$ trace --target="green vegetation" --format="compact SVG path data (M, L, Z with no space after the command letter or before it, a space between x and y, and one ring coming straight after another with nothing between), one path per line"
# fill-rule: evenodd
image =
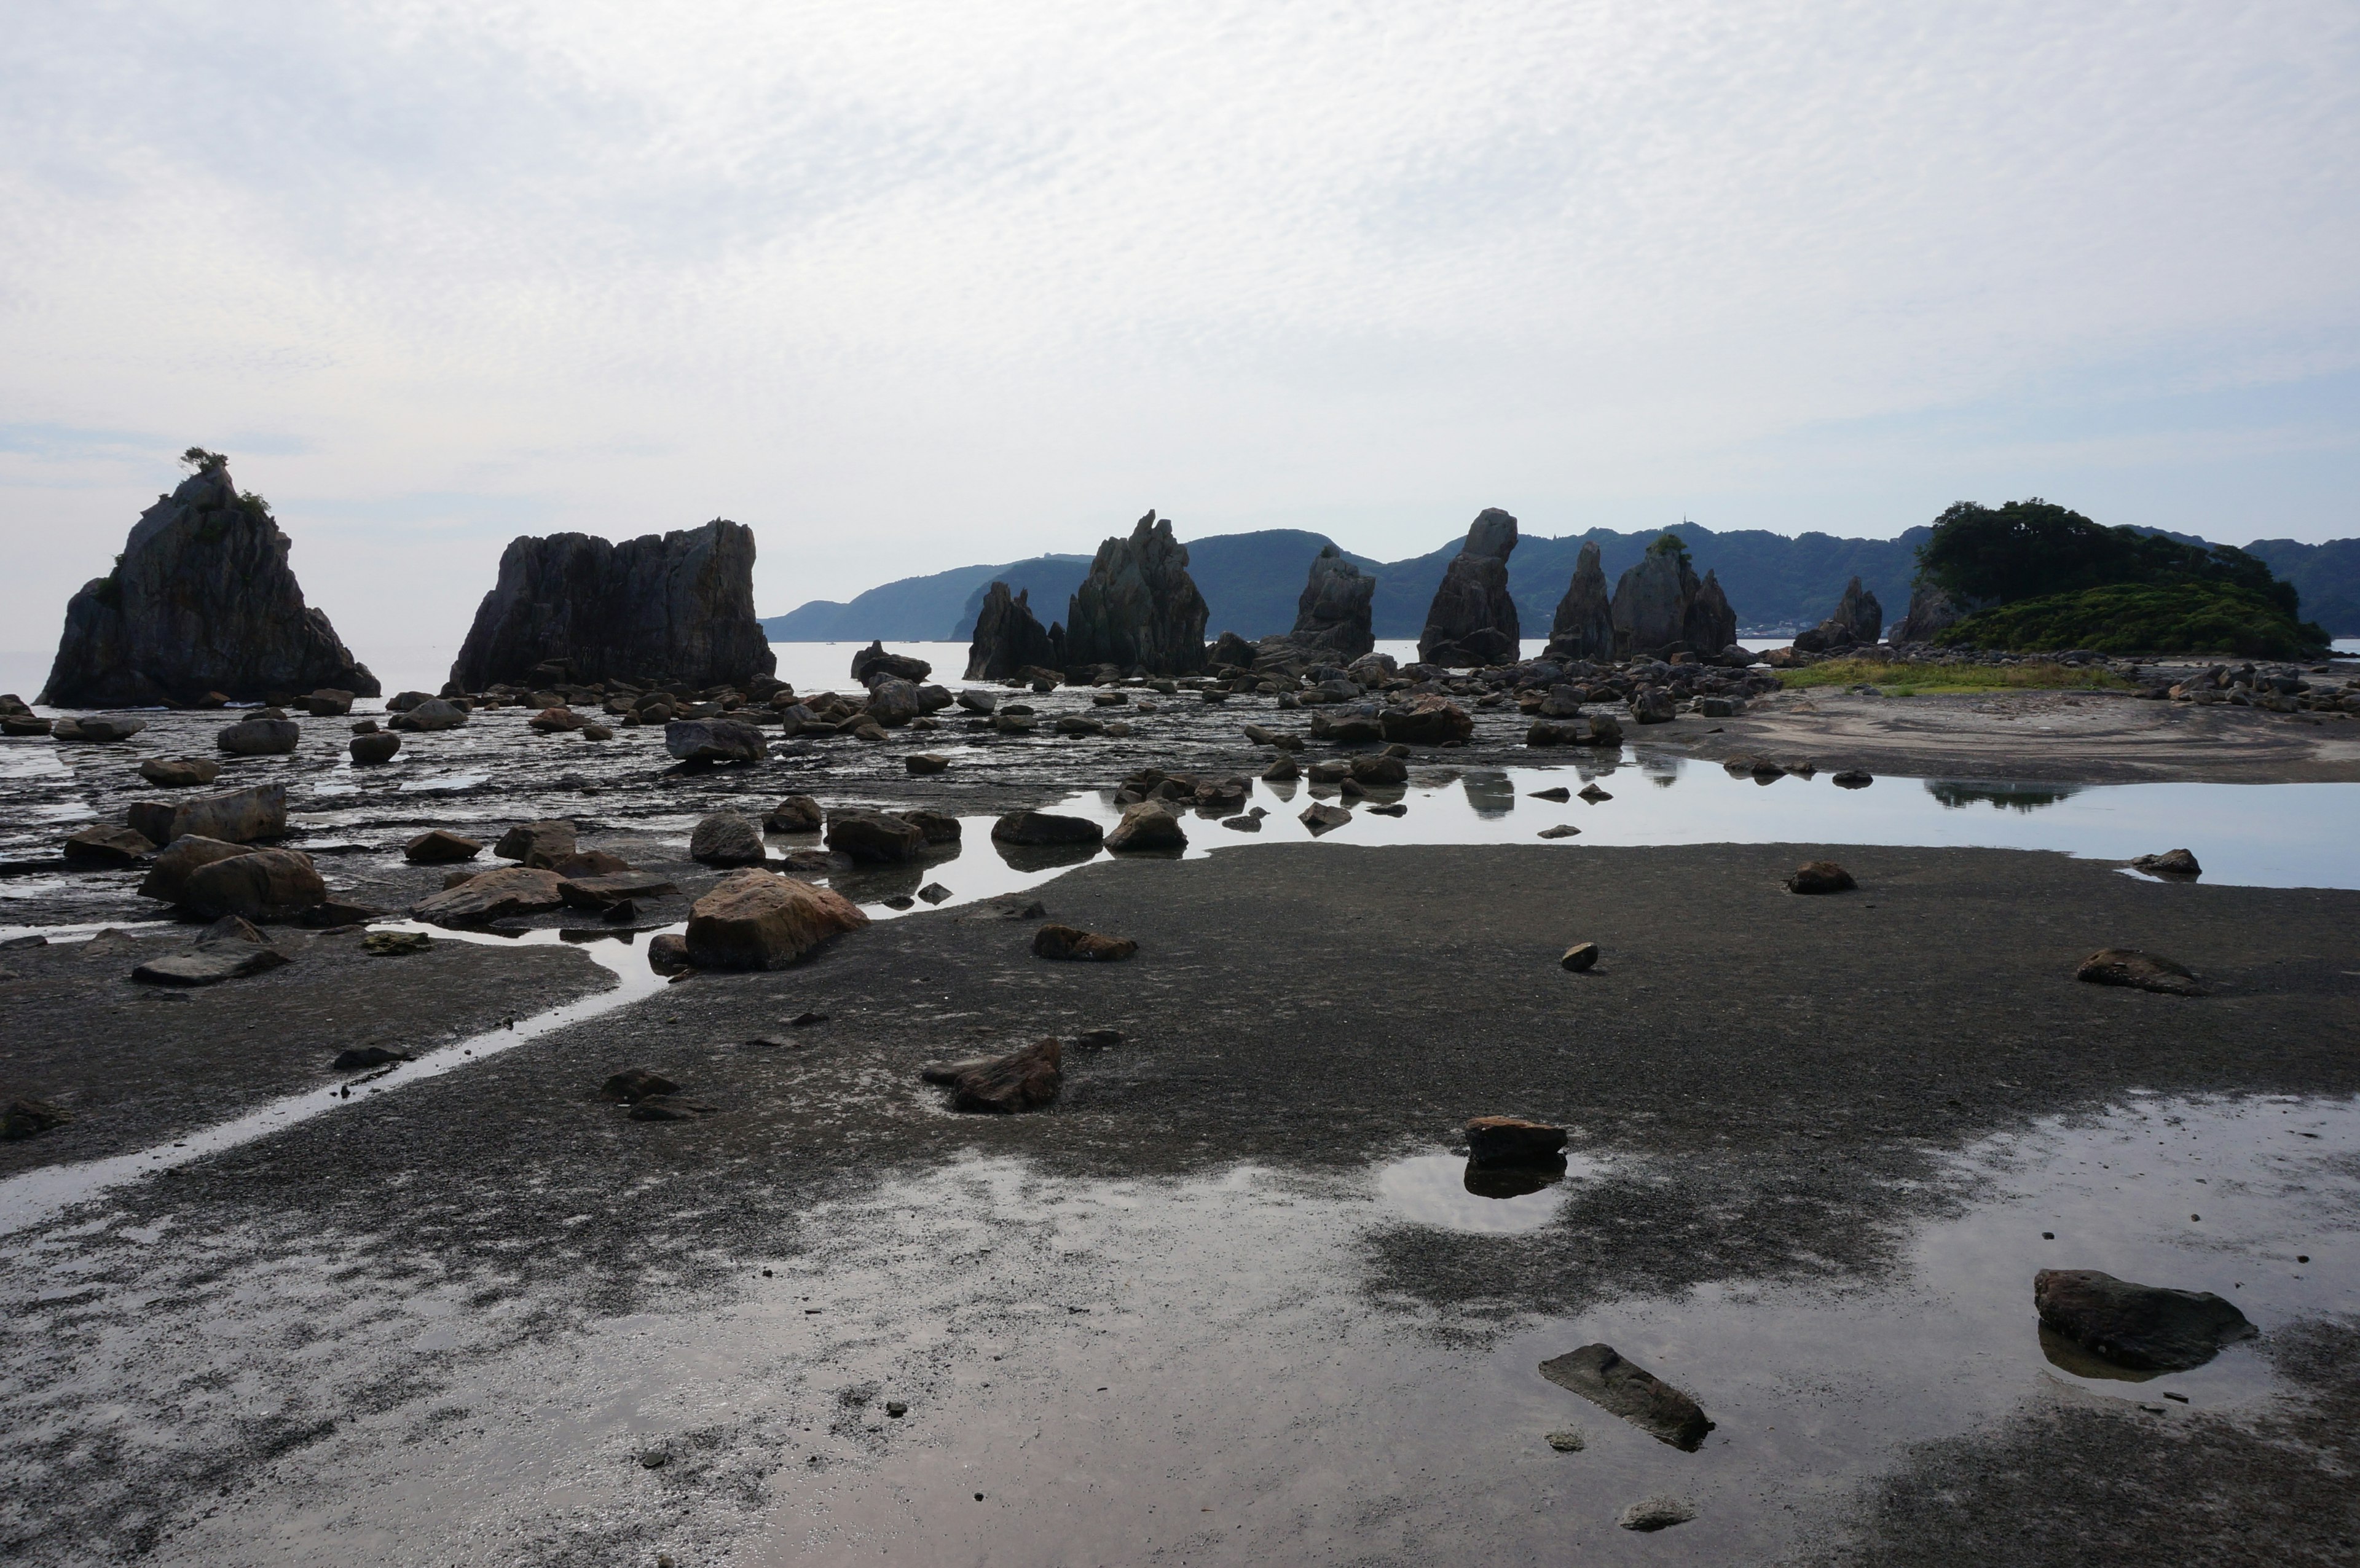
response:
M2124 689L2129 684L2105 670L2072 668L2045 661L2013 665L1906 663L1870 659L1848 658L1824 660L1806 668L1780 672L1781 687L1794 689L1874 685L1886 695L1907 697L1920 692L1944 692L2024 689Z
M200 474L213 472L225 467L228 461L226 454L211 451L193 445L183 452L179 462Z
M1676 558L1684 564L1688 563L1690 559L1688 544L1678 534L1666 530L1648 546L1646 553L1650 555L1668 555Z
M2121 583L2027 599L1979 612L1950 630L1943 640L1963 646L2032 651L2085 648L2103 653L2180 652L2288 659L2314 656L2328 641L2321 627L2300 621L2279 597L2227 582L2183 582L2157 583Z

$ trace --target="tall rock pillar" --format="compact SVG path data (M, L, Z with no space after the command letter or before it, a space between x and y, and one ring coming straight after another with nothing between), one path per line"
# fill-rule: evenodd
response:
M1504 510L1488 507L1473 520L1459 555L1449 563L1433 601L1418 644L1421 661L1452 667L1478 666L1513 662L1520 657L1520 631L1516 608L1509 593L1507 559L1517 544L1517 520Z

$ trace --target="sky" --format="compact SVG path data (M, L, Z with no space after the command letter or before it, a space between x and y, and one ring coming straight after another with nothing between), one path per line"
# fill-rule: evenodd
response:
M1917 3L1134 3L575 4L14 0L0 87L0 648L52 648L69 593L106 566L191 442L229 452L236 481L273 503L307 593L353 646L456 642L511 536L572 530L621 538L732 517L757 530L762 613L952 565L1087 550L1153 506L1191 536L1306 527L1381 560L1426 552L1497 505L1540 535L1673 523L1888 537L1959 500L2043 495L2097 517L2231 540L2360 535L2360 16L2348 0Z

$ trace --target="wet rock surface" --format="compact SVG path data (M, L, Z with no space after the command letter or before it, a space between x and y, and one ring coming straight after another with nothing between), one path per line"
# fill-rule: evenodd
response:
M1714 1426L1693 1398L1623 1357L1608 1345L1592 1344L1541 1363L1541 1376L1633 1423L1666 1444L1693 1453Z
M2138 1371L2180 1371L2200 1367L2212 1359L2223 1345L2253 1336L2257 1331L2235 1305L2215 1293L2138 1284L2093 1269L2043 1269L2034 1279L2034 1300L2042 1324L2110 1363Z

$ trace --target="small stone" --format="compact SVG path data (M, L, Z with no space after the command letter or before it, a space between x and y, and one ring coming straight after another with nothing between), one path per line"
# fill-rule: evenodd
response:
M1530 798L1562 803L1571 800L1571 792L1565 787L1560 786L1531 792Z
M1852 875L1838 864L1827 861L1807 863L1786 880L1786 886L1793 893L1806 895L1830 894L1855 889L1857 885Z
M1557 840L1579 835L1580 831L1576 825L1560 823L1540 831L1537 836L1546 840Z
M1601 788L1593 782L1585 786L1579 793L1580 798L1592 804L1601 803L1614 798L1611 793Z
M921 1074L924 1081L953 1088L953 1109L969 1113L1018 1114L1041 1108L1056 1101L1062 1086L1062 1044L1054 1039L1044 1039L1008 1055L927 1066Z
M427 932L376 931L365 936L362 945L364 952L372 955L391 956L412 954L428 951L432 945L432 936Z
M74 866L112 868L127 866L154 853L157 847L148 837L131 828L106 824L93 824L76 831L65 839L61 852L64 859Z
M759 826L749 818L733 811L715 812L700 820L693 830L689 855L700 863L719 867L759 866L768 859Z
M1398 818L1406 815L1407 807L1404 802L1393 801L1365 808L1369 814Z
M401 739L399 735L384 731L355 735L348 743L348 752L355 764L364 766L378 765L388 761L400 750Z
M1261 776L1264 781L1276 782L1293 781L1300 778L1300 766L1291 752L1282 752L1265 769Z
M160 788L184 788L210 784L218 778L222 768L218 763L203 758L169 758L152 757L142 761L138 768L142 779Z
M652 1095L666 1095L677 1093L681 1085L649 1068L631 1068L613 1074L601 1084L600 1094L603 1098L615 1103L630 1104Z
M819 831L824 824L825 813L817 801L809 795L794 795L782 800L766 817L763 825L766 831L776 833L804 833Z
M530 868L547 869L577 851L576 832L573 822L563 820L549 820L522 823L507 830L494 846L495 856L518 862Z
M1856 789L1869 787L1874 781L1873 775L1864 769L1847 768L1833 774L1831 780L1838 787L1849 789Z
M1085 962L1122 962L1135 955L1139 944L1132 939L1112 937L1060 924L1042 926L1032 942L1033 955L1049 960Z
M472 859L482 852L481 842L439 828L413 837L404 845L404 856L410 863L426 865L456 863Z
M69 1124L74 1120L72 1113L53 1104L28 1096L12 1096L0 1103L0 1140L14 1141L28 1138Z
M1540 1372L1549 1381L1576 1393L1649 1432L1660 1441L1688 1452L1695 1452L1713 1425L1692 1398L1619 1355L1612 1346L1598 1342L1540 1364Z
M2138 988L2160 994L2194 996L2205 995L2200 979L2190 970L2169 959L2138 950L2109 949L2093 953L2076 969L2075 979L2092 984Z
M889 1400L884 1408L888 1418L899 1419L906 1415L909 1407L905 1402L898 1400Z
M650 939L648 950L648 959L650 969L657 974L675 976L690 973L695 966L689 954L684 936L678 933L663 933Z
M938 883L929 883L919 890L917 897L932 905L937 905L954 896L951 890Z
M952 759L943 754L912 754L904 758L907 770L912 776L936 775L946 772Z
M2202 867L2193 854L2186 848L2177 848L2161 855L2147 855L2136 857L2129 863L2132 868L2152 876L2194 877L2202 875Z
M1698 1513L1695 1504L1687 1498L1668 1494L1656 1494L1628 1506L1617 1519L1621 1528L1636 1531L1654 1531L1695 1519Z
M289 963L287 956L274 949L252 924L234 914L225 914L206 928L191 944L141 964L132 972L132 978L142 983L185 986L203 986L259 974Z
M1586 1446L1585 1434L1579 1430L1568 1429L1547 1433L1545 1439L1555 1451L1561 1453L1581 1452Z
M2223 1345L2254 1336L2257 1331L2234 1304L2216 1294L2133 1283L2095 1269L2041 1269L2035 1274L2035 1303L2042 1326L2108 1362L2136 1371L2185 1371L2211 1362Z
M815 1011L807 1010L789 1020L789 1026L792 1028L807 1028L830 1021L830 1015Z
M1601 956L1601 950L1596 942L1583 942L1569 947L1560 958L1560 967L1568 972L1582 972L1594 968Z
M1351 820L1351 812L1342 808L1322 802L1313 802L1298 817L1316 836L1347 823Z

